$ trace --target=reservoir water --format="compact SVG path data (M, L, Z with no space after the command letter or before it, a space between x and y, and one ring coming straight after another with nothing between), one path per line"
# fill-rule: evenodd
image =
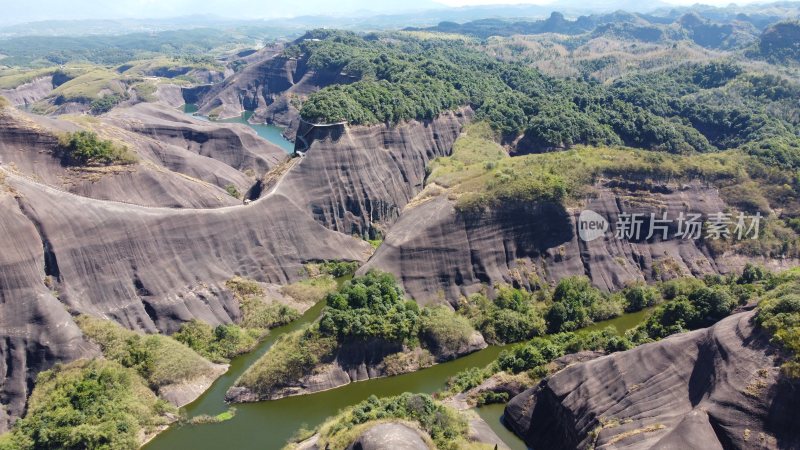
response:
M275 125L267 124L255 124L248 122L253 113L252 111L244 111L241 117L219 120L216 122L231 123L239 123L244 124L253 129L260 137L278 146L286 152L290 154L294 152L294 143L283 137L284 129ZM206 117L195 114L198 110L197 106L193 104L185 104L183 107L183 112L190 114L194 117L203 120L210 120Z
M448 378L467 368L485 366L495 360L501 351L509 346L491 346L485 349L461 358L412 373L392 377L375 379L354 383L329 391L271 401L235 405L237 413L233 419L220 423L196 425L173 425L144 447L148 450L194 450L230 448L239 450L258 449L280 449L300 427L313 428L341 409L359 402L373 395L381 397L396 395L406 392L432 393L445 387ZM229 409L224 402L224 394L240 375L265 352L282 335L299 329L314 321L319 315L323 307L322 302L306 312L301 318L290 324L272 330L266 339L252 352L234 359L228 372L216 381L198 400L183 409L189 418L202 414L216 415ZM524 450L526 446L500 423L504 405L490 405L477 409L479 413L513 450ZM589 329L599 329L612 325L621 333L635 326L643 320L648 311L641 311L592 325Z

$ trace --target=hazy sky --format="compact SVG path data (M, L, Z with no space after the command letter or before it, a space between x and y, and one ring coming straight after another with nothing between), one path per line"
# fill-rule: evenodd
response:
M0 0L0 23L15 23L37 20L70 19L157 18L204 14L235 18L273 18L303 15L344 15L362 12L390 13L413 10L436 8L444 5L453 6L524 3L552 5L554 11L558 9L559 1L543 0L380 0L182 0ZM609 5L620 2L605 0L587 0L585 4L596 5ZM699 0L661 0L667 3L678 4L693 4ZM700 0L706 4L722 5L729 4L731 0ZM585 3L574 0L570 0L572 6ZM745 0L736 3L749 3Z

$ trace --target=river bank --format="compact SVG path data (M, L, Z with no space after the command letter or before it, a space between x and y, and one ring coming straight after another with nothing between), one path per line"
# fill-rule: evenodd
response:
M440 364L412 373L351 383L339 388L307 395L289 397L272 401L238 404L236 414L232 419L220 423L197 425L174 425L162 433L145 446L146 450L213 449L229 446L239 449L280 449L299 428L313 428L343 408L366 399L371 395L384 396L400 395L404 392L433 393L444 388L448 379L460 371L474 367L484 367L496 359L503 350L512 346L492 346L458 359ZM228 406L224 401L225 392L247 368L269 349L280 336L302 328L318 317L324 305L321 301L293 323L273 329L269 336L252 352L231 361L231 369L221 377L198 400L183 409L188 418L203 414L216 415L227 410ZM478 408L479 413L502 438L514 449L520 448L521 441L507 431L500 422L503 409L496 406ZM595 324L586 329L590 330L613 326L621 333L635 326L645 318L648 311L640 311Z

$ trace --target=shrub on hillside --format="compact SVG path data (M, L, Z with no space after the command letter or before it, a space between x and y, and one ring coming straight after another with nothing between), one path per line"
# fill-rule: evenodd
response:
M63 449L67 450L90 449L137 449L142 445L141 437L170 422L164 413L175 413L175 408L155 396L133 370L125 368L113 361L101 360L81 360L65 365L57 365L49 370L39 373L34 390L29 400L27 414L16 423L11 434L4 441L0 439L0 449Z
M96 133L87 131L79 131L64 134L59 139L59 144L61 148L62 161L68 165L102 165L125 164L132 164L136 162L136 157L126 147L112 143L112 141L99 138Z
M548 330L552 333L567 331L572 331L590 324L592 320L589 313L589 309L592 305L601 300L602 295L598 289L592 286L588 278L584 276L573 276L564 278L560 281L553 293L553 304L545 317L548 324Z
M113 322L84 315L77 318L76 322L87 337L99 345L105 357L137 372L155 389L163 386L188 380L209 373L212 364L190 348L170 337L156 334L144 335L124 328Z
M474 294L460 305L459 313L468 317L475 328L479 330L488 342L498 344L517 342L543 334L545 330L545 322L541 313L541 306L537 305L531 293L508 286L502 286L497 289L496 298L492 301L482 294Z

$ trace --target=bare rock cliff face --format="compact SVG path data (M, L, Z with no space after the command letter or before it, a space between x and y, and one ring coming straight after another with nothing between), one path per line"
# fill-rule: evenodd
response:
M21 85L13 89L0 89L0 96L6 97L13 106L29 106L46 97L53 91L54 85L53 76L43 76L35 79L27 83Z
M0 220L2 254L0 262L0 398L11 419L20 415L36 374L55 363L93 354L94 348L84 341L70 314L84 313L113 320L133 330L173 332L184 322L196 318L212 324L230 323L241 317L237 303L224 288L224 281L237 275L282 285L297 279L305 261L325 259L365 260L372 249L367 243L329 230L315 221L280 194L274 194L246 206L197 210L189 209L149 208L85 198L52 189L1 168L5 181L1 198L4 213ZM0 426L6 428L8 418Z
M698 241L677 238L633 241L617 239L612 235L586 243L578 237L576 224L580 209L568 210L553 204L510 203L479 213L457 212L453 203L442 195L406 209L369 262L362 268L361 273L373 268L394 273L407 293L421 303L456 301L461 297L502 282L529 288L539 282L556 282L565 276L585 274L601 289L612 290L624 287L629 281L668 279L678 276L728 272L744 263L740 259L714 256ZM596 195L587 201L585 207L608 219L612 228L621 212L650 214L667 212L669 218L677 218L681 211L708 214L724 211L726 206L715 189L698 183L683 185L652 184L644 182L623 185L608 180L595 187ZM642 239L647 235L649 218L642 227ZM671 236L677 231L673 223Z
M305 157L284 180L281 189L298 206L311 212L315 219L327 227L348 234L375 237L376 233L383 232L396 220L407 203L422 190L427 162L437 157L450 155L454 141L459 135L464 124L471 119L472 112L468 109L444 113L434 120L423 122L413 121L390 127L384 125L349 127L342 125L300 127L295 148L305 151Z
M127 146L139 159L138 164L97 168L68 167L62 163L57 134L83 129L70 121L41 117L10 110L0 111L0 159L6 166L13 167L22 174L50 186L91 198L121 201L146 206L206 208L240 204L241 200L230 197L224 187L231 184L241 191L248 190L259 176L287 157L282 150L260 138L246 126L234 124L215 124L194 119L170 108L145 104L140 104L129 108L119 108L90 126L106 138L111 138Z
M304 97L330 84L355 81L338 73L318 72L308 67L306 58L295 59L280 55L277 49L263 52L260 58L256 58L242 70L218 84L213 86L199 97L197 102L200 113L204 115L215 114L222 118L239 117L244 110L255 111L252 120L262 122L266 121L280 125L291 130L289 134L292 135L299 125L299 111L292 103L291 99L295 96Z
M671 337L664 340L567 367L535 387L512 399L506 409L505 420L530 447L536 449L678 449L695 448L699 449L798 448L800 440L797 433L800 417L793 412L800 399L797 383L784 379L778 366L780 361L765 335L752 326L753 311L729 316L712 327Z

